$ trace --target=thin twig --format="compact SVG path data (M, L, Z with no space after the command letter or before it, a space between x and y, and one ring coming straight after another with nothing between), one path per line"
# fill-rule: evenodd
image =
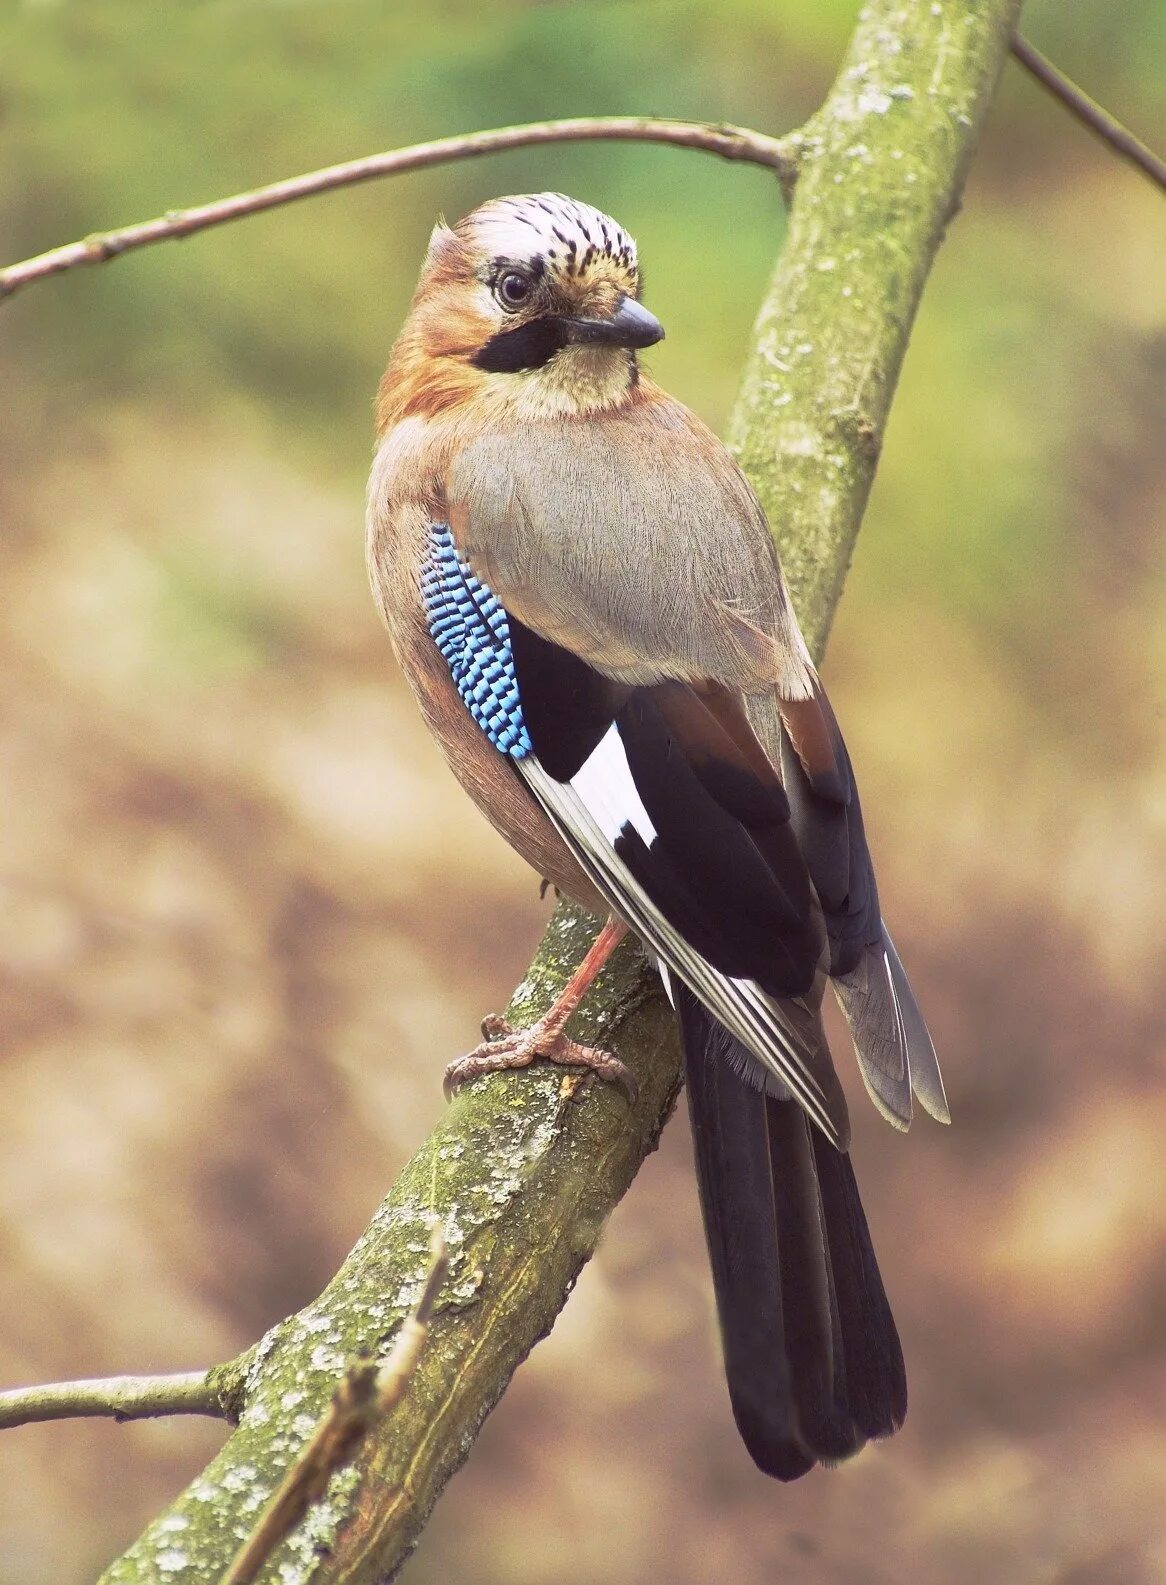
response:
M0 1430L31 1423L77 1417L102 1416L123 1420L181 1414L198 1414L221 1418L231 1418L218 1387L211 1380L212 1372L203 1371L156 1376L123 1376L44 1384L0 1392Z
M1133 164L1160 188L1166 191L1166 162L1088 95L1019 33L1013 36L1011 50L1017 61L1079 120L1106 143L1122 158Z
M797 138L778 139L737 126L640 117L566 119L484 131L432 141L339 164L196 207L169 212L164 216L85 238L12 265L0 271L0 299L35 281L77 267L102 263L137 248L174 239L323 192L382 177L535 144L601 140L636 141L676 145L772 168L788 190L796 175Z
M431 1263L420 1298L399 1329L389 1355L382 1368L368 1359L356 1362L346 1371L323 1418L310 1436L225 1574L221 1585L250 1585L277 1548L304 1518L312 1504L322 1499L333 1475L353 1460L365 1436L401 1399L420 1358L435 1300L449 1265L441 1222L434 1222L431 1245Z

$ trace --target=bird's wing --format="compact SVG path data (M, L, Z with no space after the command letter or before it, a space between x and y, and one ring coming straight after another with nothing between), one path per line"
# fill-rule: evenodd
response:
M846 746L824 689L815 677L811 698L803 702L759 701L752 710L764 740L776 740L784 785L790 802L793 828L823 910L830 947L830 975L854 1044L864 1082L877 1108L892 1125L905 1129L911 1121L913 1095L937 1121L951 1122L934 1046L908 980L882 918L871 856L866 839L858 790Z
M846 1109L819 1019L827 943L821 913L790 826L789 806L778 775L754 739L752 755L742 752L690 684L680 680L636 684L605 676L577 654L532 630L509 609L509 593L489 587L463 559L447 525L435 524L421 592L431 630L465 705L496 748L505 753L595 886L673 973L686 983L754 1058L753 1081L798 1101L832 1141L844 1147L849 1134Z
M911 1121L913 1093L937 1120L950 1121L934 1048L903 968L882 922L872 860L865 838L860 801L849 756L824 689L815 674L808 699L785 701L772 693L744 700L720 687L705 690L704 701L738 743L754 733L780 771L791 810L792 829L822 910L829 946L828 971L851 1034L864 1083L878 1110L895 1126L905 1130Z
M764 514L747 482L721 443L682 406L654 393L629 413L483 435L460 446L444 479L455 558L495 594L509 618L518 690L534 750L519 771L599 890L748 1049L786 1084L833 1138L841 1134L841 1097L817 1014L817 952L831 975L854 1039L864 1080L881 1112L900 1127L910 1121L912 1089L935 1116L946 1114L933 1047L882 920L849 757L794 618Z

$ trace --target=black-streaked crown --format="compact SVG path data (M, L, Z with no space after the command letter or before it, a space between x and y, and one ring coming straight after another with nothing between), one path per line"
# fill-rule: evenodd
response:
M634 289L637 276L636 242L615 220L588 204L558 192L504 197L487 203L465 219L457 229L464 230L499 269L516 260L567 278L580 278L592 273L620 271Z

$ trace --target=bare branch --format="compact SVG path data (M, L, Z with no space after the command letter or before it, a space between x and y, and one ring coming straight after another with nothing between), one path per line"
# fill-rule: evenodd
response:
M1080 121L1124 159L1136 167L1161 189L1166 191L1166 162L1138 138L1109 112L1099 105L1018 32L1012 40L1011 49L1017 61Z
M103 1416L124 1420L183 1414L196 1414L228 1419L233 1418L229 1400L216 1370L156 1376L122 1376L45 1384L0 1392L0 1429L66 1418Z
M435 1220L431 1237L431 1264L420 1297L400 1327L389 1356L382 1368L374 1360L357 1362L346 1371L326 1413L296 1459L223 1578L222 1585L251 1585L272 1553L301 1522L312 1504L323 1498L333 1474L351 1462L366 1434L399 1402L421 1356L437 1294L449 1268L443 1226Z
M178 240L203 230L322 193L393 175L536 144L588 141L637 141L678 146L764 166L776 172L787 192L796 178L797 137L779 139L737 126L629 116L623 117L566 119L477 132L415 145L346 162L195 207L173 211L156 218L66 244L0 270L0 300L35 281L78 267L101 264L132 250L167 240Z

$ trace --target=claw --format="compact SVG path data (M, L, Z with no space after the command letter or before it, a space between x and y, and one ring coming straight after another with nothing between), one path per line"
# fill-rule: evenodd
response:
M500 1015L488 1015L481 1025L485 1041L468 1054L451 1062L445 1070L443 1088L447 1100L451 1100L463 1084L490 1073L528 1067L538 1058L560 1065L584 1067L617 1086L632 1106L638 1095L638 1084L630 1068L611 1053L577 1043L556 1029L537 1023L526 1030L515 1032Z

